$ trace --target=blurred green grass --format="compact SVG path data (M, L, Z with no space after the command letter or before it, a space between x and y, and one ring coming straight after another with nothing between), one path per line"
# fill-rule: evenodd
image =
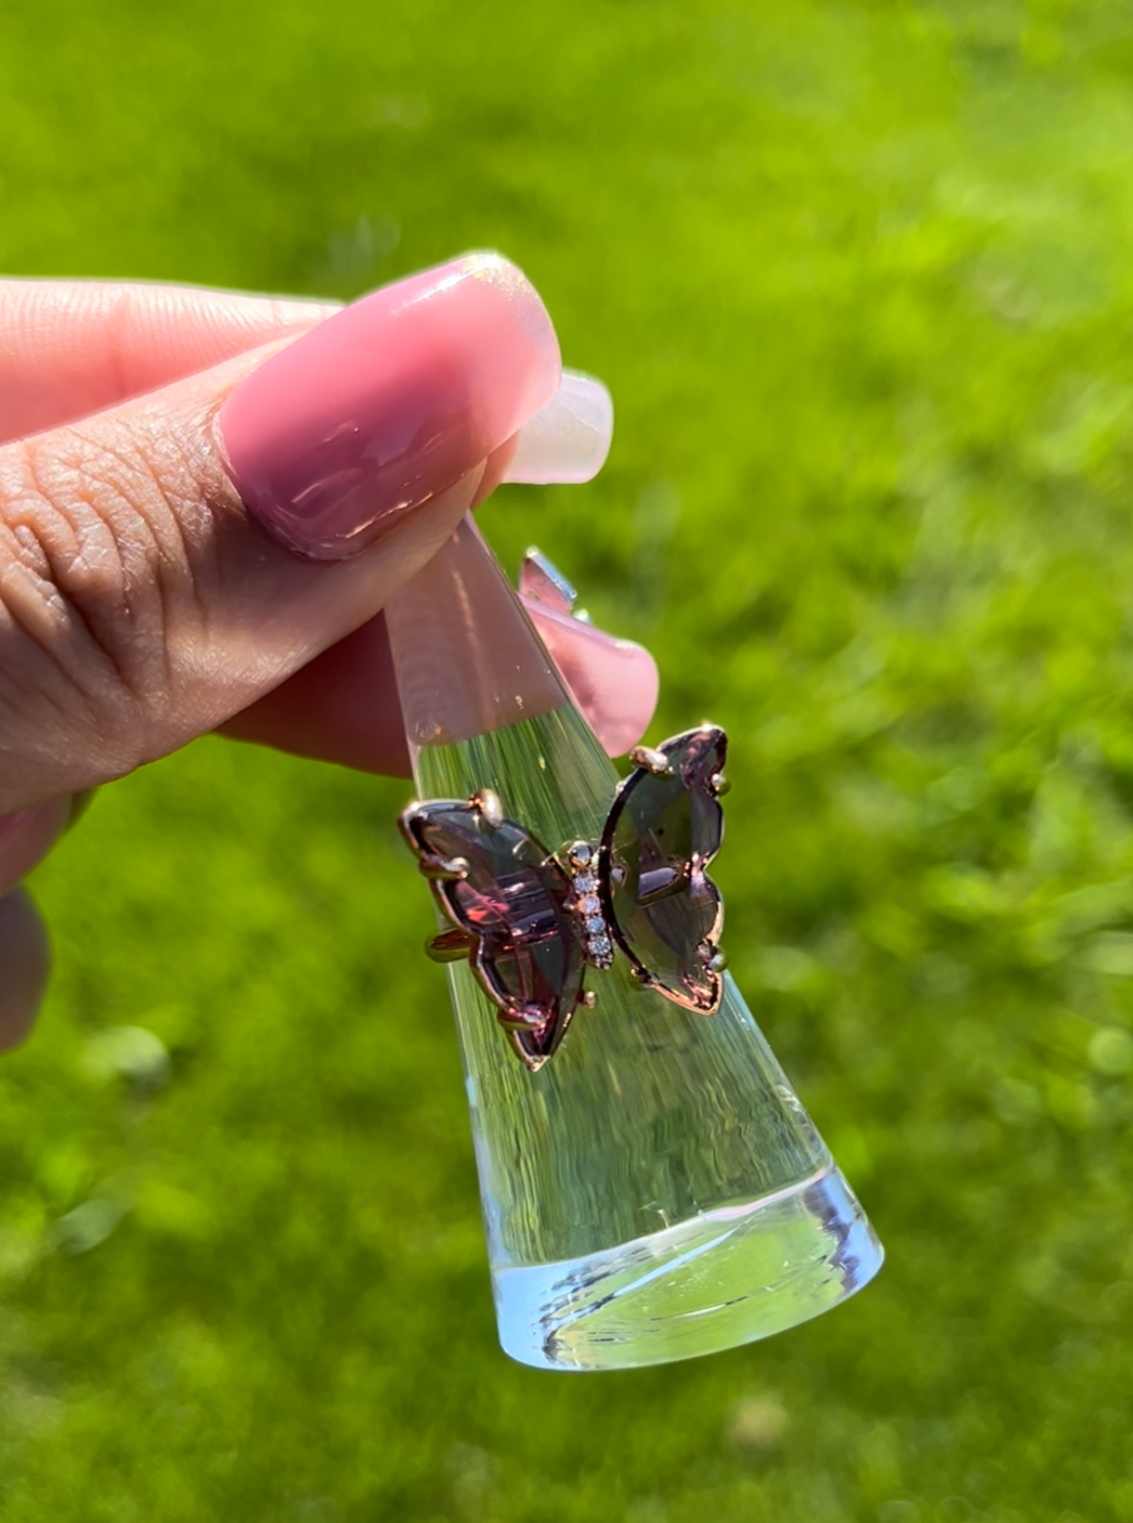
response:
M107 791L34 883L56 931L59 970L37 1037L0 1068L0 1515L14 1523L367 1523L373 1519L562 1523L1027 1523L1132 1520L1133 804L1133 13L1103 0L772 3L391 4L20 4L0 15L0 267L17 273L131 276L347 295L470 246L500 246L526 267L555 313L568 360L606 378L620 410L611 466L590 488L501 492L482 519L509 562L534 538L579 581L595 617L655 647L666 681L655 736L712 713L734 736L728 844L717 873L729 898L729 955L771 1040L870 1210L891 1255L879 1282L838 1313L761 1346L661 1371L567 1380L510 1366L496 1348L457 1055L439 975L416 954L430 917L391 825L407 787L208 741Z

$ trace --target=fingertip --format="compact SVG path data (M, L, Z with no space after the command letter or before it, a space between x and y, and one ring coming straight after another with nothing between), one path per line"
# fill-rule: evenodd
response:
M592 480L604 466L612 443L614 420L613 401L603 382L580 372L564 371L556 395L520 429L503 479L509 482L537 484L580 484Z
M291 754L390 776L409 777L410 766L384 621L380 614L327 650L277 688L221 726L219 733L229 738L268 746Z
M266 359L229 393L216 418L222 456L243 504L266 532L299 555L321 560L355 555L480 466L548 402L558 388L561 364L554 328L538 294L518 269L498 255L475 254L372 292Z
M46 430L215 366L245 351L303 331L339 311L339 304L156 283L0 279L0 441Z
M281 686L220 727L220 734L302 756L389 776L408 777L410 766L385 619L381 614L319 656ZM573 697L610 756L623 755L642 739L652 718L659 694L659 673L652 653L634 642L620 640L591 625L552 610L532 598L521 599Z
M590 624L526 598L523 603L551 657L609 756L625 755L643 737L654 714L659 696L659 672L652 654L642 645L616 638Z
M0 895L10 892L40 861L72 821L73 801L69 795L45 803L33 805L0 818Z

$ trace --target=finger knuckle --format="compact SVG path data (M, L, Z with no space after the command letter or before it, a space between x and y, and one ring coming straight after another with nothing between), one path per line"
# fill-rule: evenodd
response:
M121 774L149 758L147 736L177 699L167 653L174 639L173 622L190 619L204 607L184 538L183 513L195 496L190 467L169 441L139 440L129 428L101 425L75 426L0 449L0 685L0 697L26 713L29 703L39 704L47 715L68 715L73 733L77 716L84 716L86 736L99 748L107 775Z

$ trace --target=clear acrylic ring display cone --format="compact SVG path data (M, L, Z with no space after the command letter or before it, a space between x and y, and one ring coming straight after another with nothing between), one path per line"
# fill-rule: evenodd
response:
M558 1053L534 1073L519 1061L466 961L447 968L463 1057L501 1343L510 1356L529 1365L568 1371L634 1367L706 1354L770 1335L832 1308L867 1283L880 1267L883 1252L862 1210L788 1083L733 982L727 979L722 1006L712 1017L685 1010L634 984L622 958L611 971L587 973L597 1006L578 1010ZM469 521L385 611L419 798L463 798L486 786L498 793L506 816L521 823L553 853L572 840L599 838L619 776L568 694L514 591Z

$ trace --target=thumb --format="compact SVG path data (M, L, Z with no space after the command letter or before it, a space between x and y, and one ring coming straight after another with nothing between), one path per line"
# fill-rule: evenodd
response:
M218 726L368 619L434 554L477 498L487 457L553 396L559 379L559 356L553 329L538 297L520 272L497 255L474 255L374 293L288 345L261 350L81 422L0 447L0 814L110 780Z

